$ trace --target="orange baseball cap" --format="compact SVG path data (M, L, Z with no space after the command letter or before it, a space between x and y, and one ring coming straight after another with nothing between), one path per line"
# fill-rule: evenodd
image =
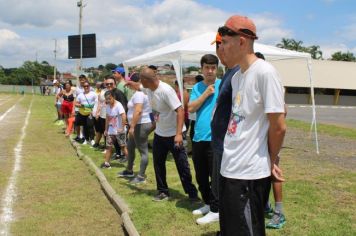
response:
M232 16L226 21L225 26L234 31L242 34L253 39L258 39L256 32L256 27L253 21L247 17L245 16L235 15L233 16Z
M215 40L211 42L211 45L215 44L217 41L217 43L221 43L222 39L221 35L219 34L221 33L217 33L216 36Z

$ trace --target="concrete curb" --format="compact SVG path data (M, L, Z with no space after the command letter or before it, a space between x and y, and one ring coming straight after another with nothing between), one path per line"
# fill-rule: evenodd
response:
M129 215L131 211L126 203L115 191L112 187L107 180L105 176L102 172L89 157L83 154L80 149L80 145L71 138L70 137L70 142L76 151L79 158L88 166L93 170L105 194L116 210L119 214L123 222L123 225L129 236L140 236Z

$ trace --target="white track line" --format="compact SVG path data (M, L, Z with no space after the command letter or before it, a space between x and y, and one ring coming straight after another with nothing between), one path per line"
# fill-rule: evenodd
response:
M12 108L13 110L14 108L18 102L22 101L23 99L22 97L19 101L10 108L2 115L0 117L0 121L2 121L6 116L10 111L11 113Z
M12 207L16 197L16 186L17 174L21 167L22 151L23 141L26 135L26 129L28 125L30 114L31 114L32 102L31 102L30 106L27 112L24 125L21 130L21 136L15 148L14 147L15 160L14 165L8 185L4 193L1 203L2 211L0 217L0 235L10 235L9 229L10 225L13 220L13 212Z

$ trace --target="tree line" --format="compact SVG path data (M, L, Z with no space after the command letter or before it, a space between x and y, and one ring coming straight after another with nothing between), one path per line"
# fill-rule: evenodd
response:
M282 48L295 51L302 52L310 53L312 58L315 59L323 59L323 54L321 50L320 51L320 46L316 45L308 46L303 46L303 41L299 41L294 39L282 38L281 43L279 43L275 46ZM332 54L330 60L339 61L351 61L355 62L356 58L353 53L349 52L344 53L344 52L339 51Z
M21 67L17 68L5 68L0 65L0 84L19 85L33 85L38 86L41 82L41 78L45 79L49 76L53 79L54 67L50 65L47 61L43 61L40 63L36 61L25 61ZM281 42L276 45L278 47L294 51L310 53L312 58L314 59L323 60L323 54L318 45L304 46L303 41L299 41L294 39L282 38ZM101 80L107 75L111 74L111 70L112 70L118 66L122 66L122 64L107 63L107 64L96 67L91 67L84 69L85 72L91 74L91 77L97 80ZM354 54L350 52L344 52L338 51L331 55L330 60L341 61L351 61L356 62L356 58ZM187 68L188 72L190 69L194 70L197 68Z

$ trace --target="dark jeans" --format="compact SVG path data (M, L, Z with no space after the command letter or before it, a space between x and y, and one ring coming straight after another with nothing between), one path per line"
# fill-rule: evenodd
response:
M196 178L198 185L199 190L202 196L203 201L208 205L210 205L210 210L216 213L219 209L218 203L213 194L212 193L210 178L212 177L213 167L213 152L210 141L201 141L199 142L192 142L193 154L193 161L196 174Z
M264 206L271 184L270 177L254 180L243 180L226 178L220 175L220 223L221 235L226 236L233 236L237 235L250 236L254 235L263 236L265 235Z
M169 195L168 185L166 179L166 161L168 152L171 152L174 158L176 166L184 191L192 198L197 197L197 191L196 187L192 184L192 178L189 164L186 152L184 147L176 148L174 146L174 137L163 137L156 134L155 133L153 143L153 157L155 174L157 185L157 190L166 194Z

